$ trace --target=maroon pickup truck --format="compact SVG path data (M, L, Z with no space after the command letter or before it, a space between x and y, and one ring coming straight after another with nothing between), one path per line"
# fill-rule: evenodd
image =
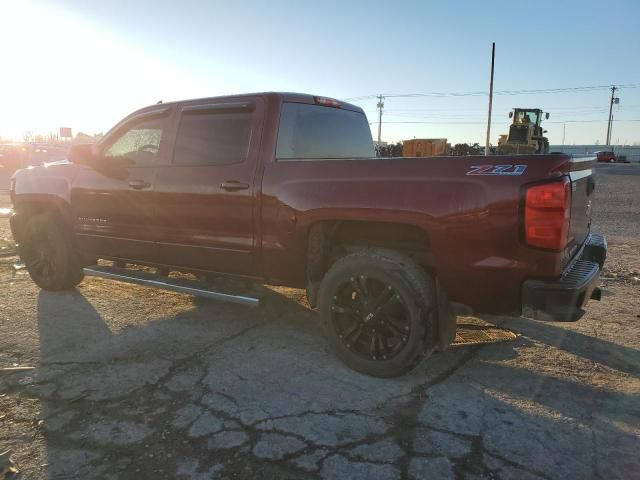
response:
M318 308L332 349L351 367L374 376L399 376L435 350L445 349L455 337L455 312L465 306L477 312L522 315L540 320L577 321L590 297L599 299L598 278L607 252L604 237L590 232L595 159L578 159L564 154L411 158L376 158L367 119L360 108L337 100L301 94L266 93L183 101L156 105L139 110L121 121L96 145L74 147L67 161L17 171L11 182L11 194L15 213L10 223L22 257L34 282L47 291L73 288L88 274L255 305L259 299L235 293L216 292L206 285L216 276L231 276L245 281L306 288L310 306Z

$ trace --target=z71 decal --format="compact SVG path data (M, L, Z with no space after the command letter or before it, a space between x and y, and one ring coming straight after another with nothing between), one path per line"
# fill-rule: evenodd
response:
M466 175L492 175L490 176L498 175L517 176L522 175L525 171L528 165L481 165L477 166L471 166L471 170L466 173Z

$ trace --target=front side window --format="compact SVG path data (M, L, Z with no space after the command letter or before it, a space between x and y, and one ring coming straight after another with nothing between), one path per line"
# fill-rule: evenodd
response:
M174 164L185 166L205 166L228 165L243 162L247 156L251 130L252 111L195 110L183 113L176 140L174 156Z
M113 141L103 152L103 156L108 157L123 157L135 163L136 166L150 165L154 163L158 154L163 130L163 118L156 117L143 120L136 123Z
M376 157L369 126L365 115L360 112L317 105L294 103L284 103L282 109L279 128L276 155L276 159L347 159Z

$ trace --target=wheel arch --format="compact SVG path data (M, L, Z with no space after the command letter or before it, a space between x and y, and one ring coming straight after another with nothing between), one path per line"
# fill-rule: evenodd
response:
M307 278L311 280L319 280L334 261L344 255L353 251L369 248L384 248L397 251L404 254L413 259L416 263L424 268L431 270L435 269L435 263L428 234L422 227L408 223L361 220L321 220L310 225L307 232Z
M336 260L354 251L372 248L384 248L397 251L406 255L431 273L435 273L435 262L428 233L422 227L408 223L400 223L364 220L323 220L312 223L308 228L306 240L306 275L307 293L310 304L315 306L320 282L327 271Z

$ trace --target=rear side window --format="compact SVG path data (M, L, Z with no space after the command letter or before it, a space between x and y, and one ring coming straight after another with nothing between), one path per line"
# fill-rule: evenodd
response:
M281 114L276 152L276 159L335 159L366 158L375 157L375 153L370 130L366 117L363 113L336 108L316 105L293 103L284 103Z
M247 156L251 127L252 111L194 110L183 113L176 139L174 154L174 164L186 166L211 165L226 165L243 162Z

